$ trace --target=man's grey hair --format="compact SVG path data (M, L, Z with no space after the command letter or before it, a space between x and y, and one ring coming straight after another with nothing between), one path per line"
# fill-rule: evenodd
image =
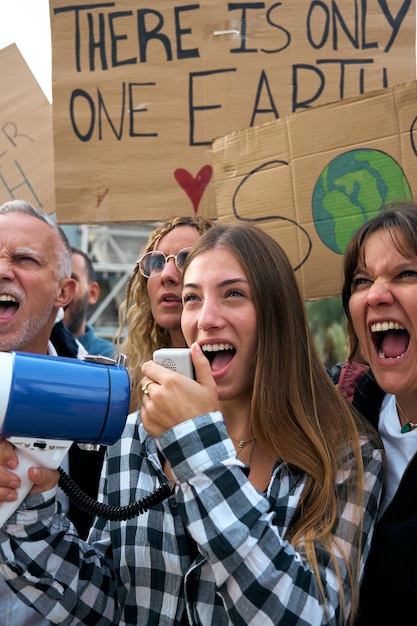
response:
M0 214L21 213L34 217L44 222L52 229L53 233L57 240L58 245L57 250L57 266L59 279L71 277L72 267L71 259L72 255L70 244L66 235L62 228L58 225L53 217L47 214L25 201L16 199L17 200L8 201L0 206Z

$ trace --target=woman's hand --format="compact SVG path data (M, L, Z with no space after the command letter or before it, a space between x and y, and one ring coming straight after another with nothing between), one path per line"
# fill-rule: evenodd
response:
M18 470L18 458L15 447L8 441L0 438L0 503L7 501L14 501L18 498L17 490L21 483L19 475L12 470ZM28 473L30 481L34 483L34 487L31 489L31 493L39 493L47 490L56 485L59 479L59 472L45 468L31 467Z
M191 355L195 371L196 380L187 377L150 361L146 362L142 367L143 374L142 387L146 386L148 393L143 395L141 411L141 419L148 433L157 437L177 424L202 414L217 410L219 406L216 385L212 375L209 362L198 344L194 343L191 347Z

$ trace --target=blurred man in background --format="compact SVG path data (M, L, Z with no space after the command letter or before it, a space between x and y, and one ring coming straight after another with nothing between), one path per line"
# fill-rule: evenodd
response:
M91 324L87 323L89 307L97 303L100 293L100 286L96 279L95 271L91 260L85 252L79 249L72 247L72 277L76 282L76 289L75 296L65 310L64 317L64 324L73 334L84 347L89 354L99 354L103 356L113 357L115 353L115 347L112 342L97 336Z

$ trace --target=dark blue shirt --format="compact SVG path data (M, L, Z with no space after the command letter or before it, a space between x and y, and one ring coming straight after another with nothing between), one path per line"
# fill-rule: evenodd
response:
M115 347L112 342L105 339L101 338L96 335L92 326L87 323L86 326L87 330L86 333L78 337L78 339L90 355L95 355L99 354L103 356L114 357L115 353Z

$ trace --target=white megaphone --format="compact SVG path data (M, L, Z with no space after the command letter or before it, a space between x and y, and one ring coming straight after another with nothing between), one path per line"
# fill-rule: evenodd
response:
M0 508L0 526L4 524L24 499L33 485L27 475L29 467L36 465L57 469L73 443L113 445L120 437L129 411L130 393L129 377L122 357L117 361L97 356L88 356L82 361L70 358L45 356L15 352L0 352L0 437L7 438L17 449L19 464L16 472L22 481L18 491L18 501L4 502Z

